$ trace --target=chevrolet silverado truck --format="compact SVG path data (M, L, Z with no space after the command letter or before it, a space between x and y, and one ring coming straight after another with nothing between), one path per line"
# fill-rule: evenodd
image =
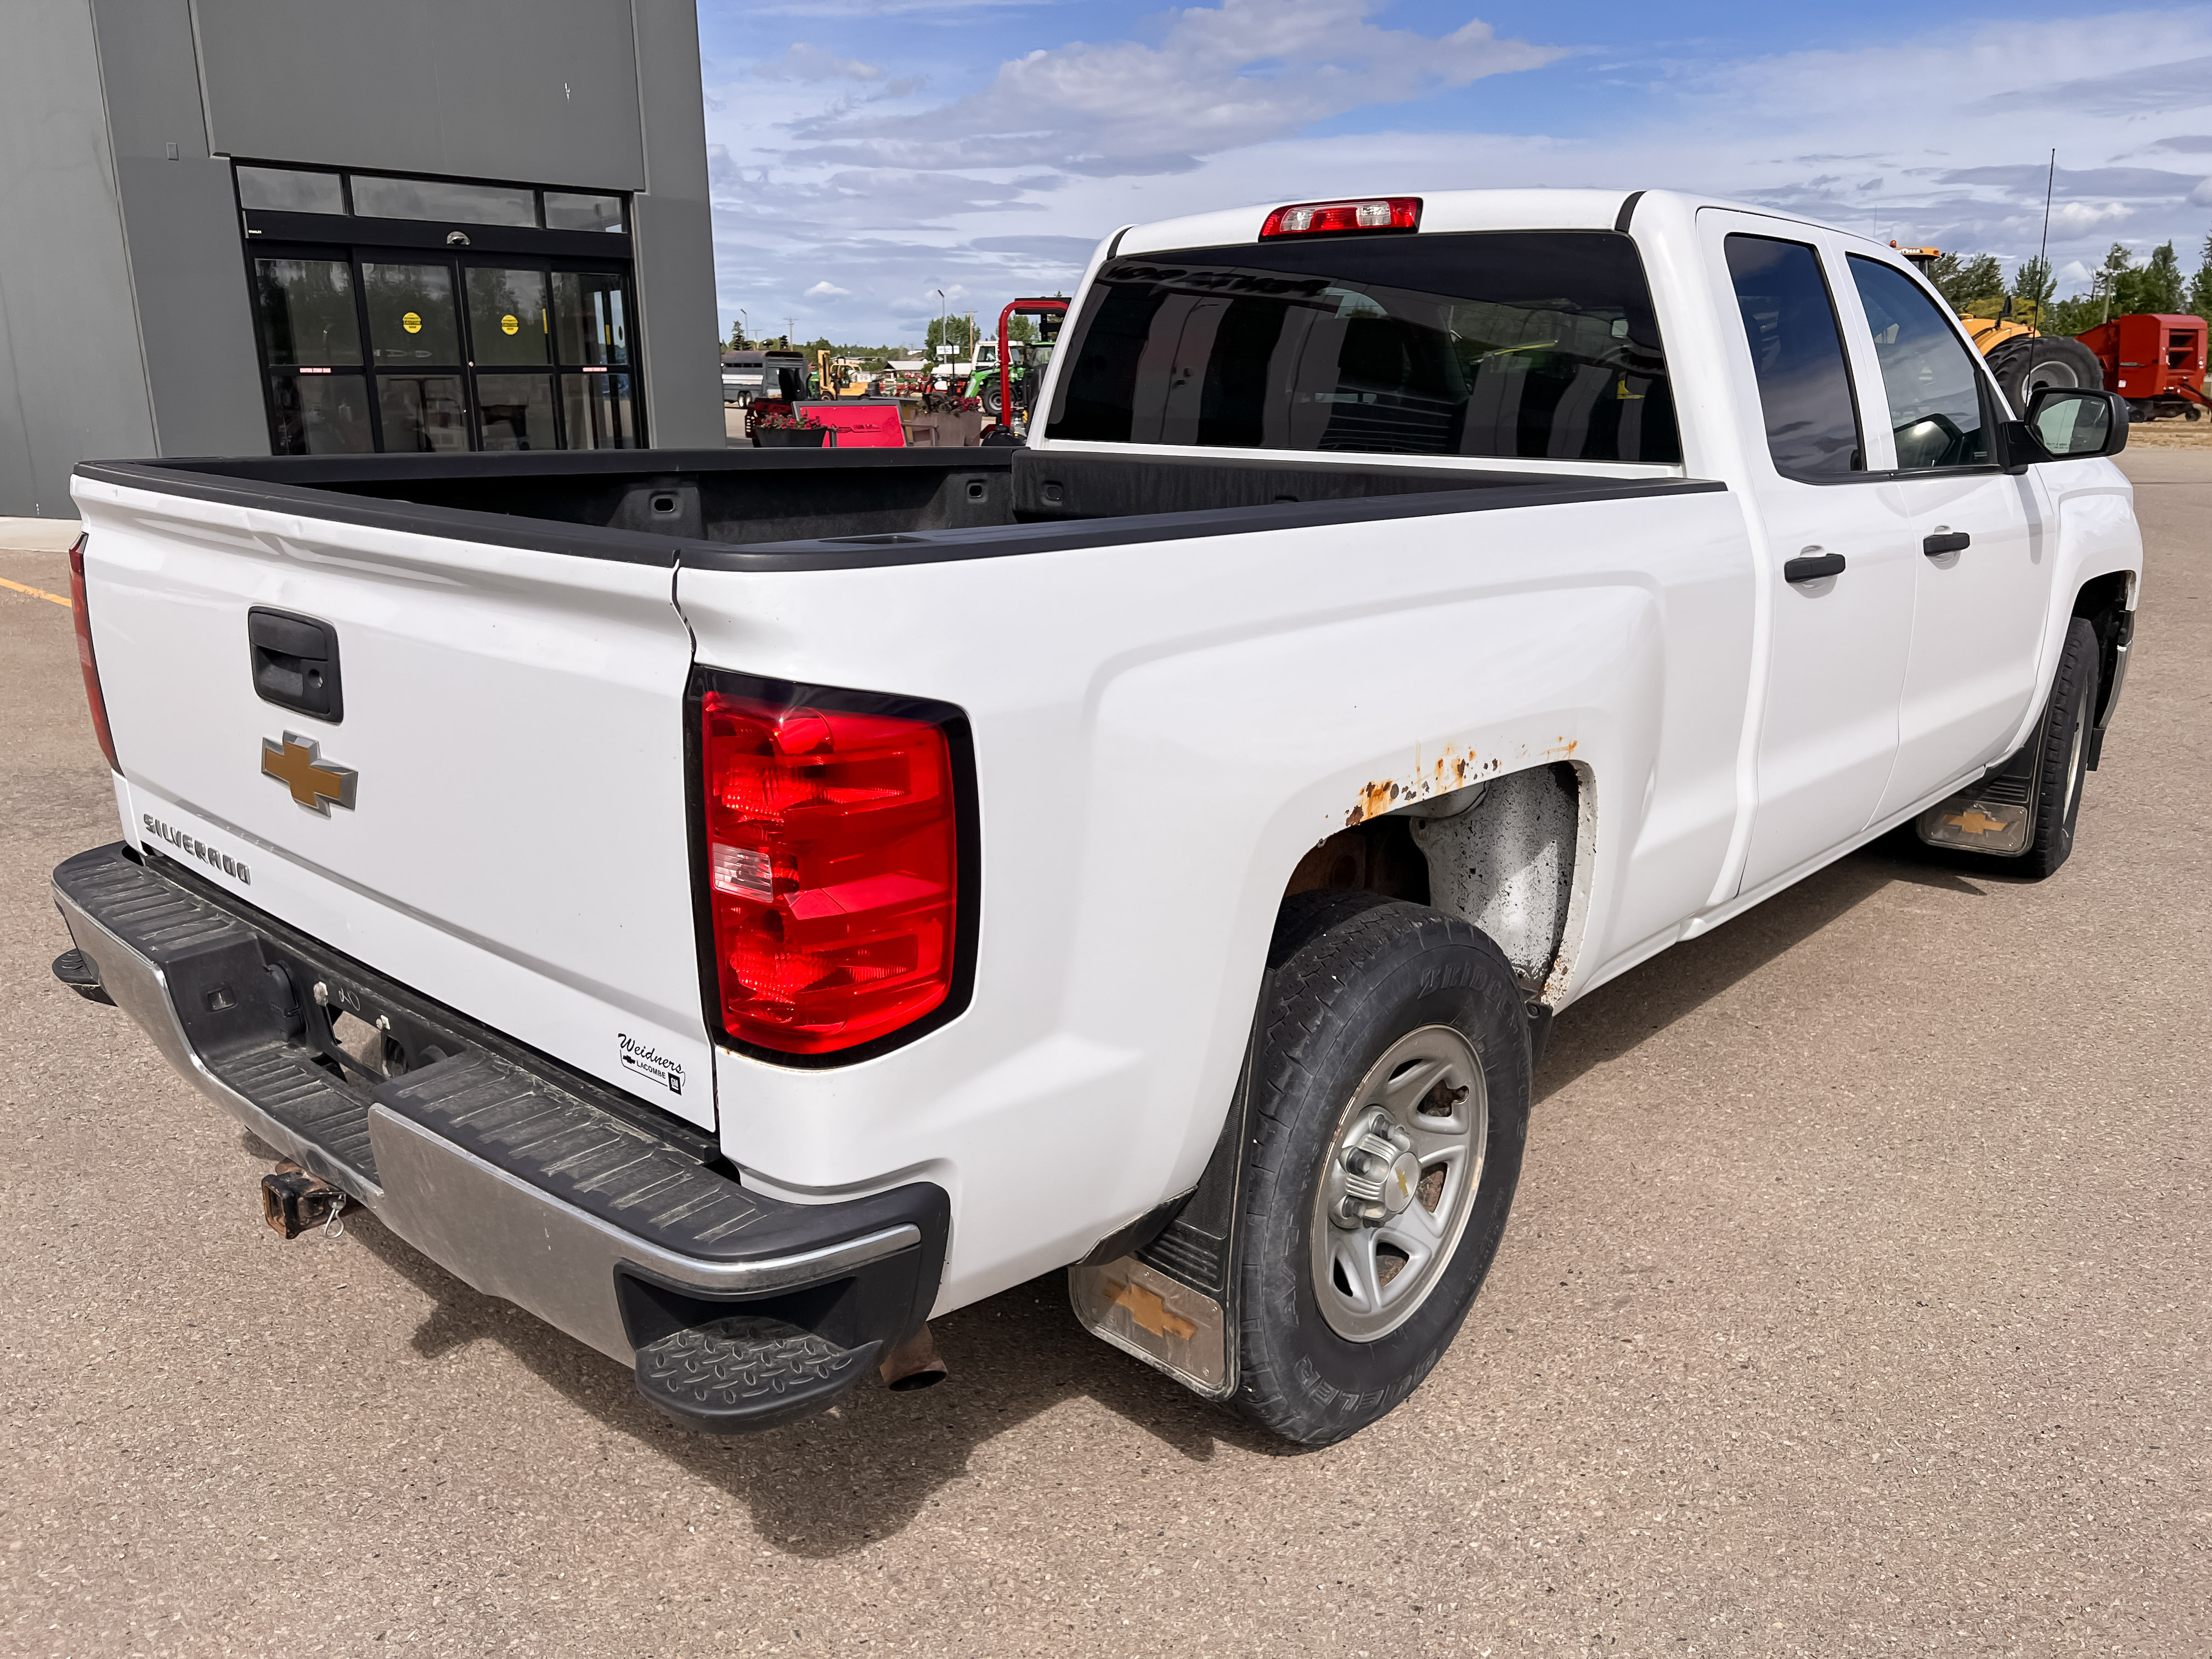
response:
M1795 217L1678 194L1538 191L1276 204L1119 229L1091 258L1025 446L994 451L726 451L172 459L80 466L73 594L88 696L113 777L123 837L57 868L65 983L128 1012L180 1072L282 1158L263 1200L287 1236L358 1208L445 1267L630 1367L647 1400L701 1430L755 1429L823 1408L863 1380L930 1381L929 1319L1060 1268L1078 1318L1103 1340L1298 1443L1337 1440L1402 1402L1454 1340L1499 1248L1528 1132L1531 1073L1550 1021L1580 996L1886 833L1997 877L2047 878L2066 860L2126 668L2142 556L2110 394L2048 388L2013 410L1939 296L1887 247Z

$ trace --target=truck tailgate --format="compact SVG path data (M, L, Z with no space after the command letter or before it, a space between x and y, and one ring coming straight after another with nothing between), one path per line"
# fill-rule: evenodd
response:
M417 991L658 1106L709 1128L716 1121L693 922L683 719L691 641L674 604L669 567L491 545L157 494L80 477L88 612L122 780L118 803L131 839ZM267 701L257 688L247 613L258 606L325 625L337 638L337 719L322 719Z

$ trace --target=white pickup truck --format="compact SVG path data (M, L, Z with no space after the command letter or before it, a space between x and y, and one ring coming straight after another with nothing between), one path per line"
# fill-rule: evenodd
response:
M1403 1401L1452 1340L1499 1245L1525 1148L1532 1066L1552 1017L1594 988L1892 830L1994 874L2045 877L2063 861L2126 665L2142 555L2112 396L2047 388L2016 418L1933 290L1887 247L1818 224L1672 193L1500 191L1264 206L1121 229L1092 258L1025 447L981 451L724 451L170 460L81 466L76 601L88 692L112 767L125 839L58 866L66 983L129 1012L183 1073L285 1158L263 1195L287 1236L357 1205L447 1268L632 1367L647 1400L702 1429L755 1428L827 1407L872 1370L907 1386L932 1379L928 1318L1063 1267L1078 1316L1100 1337L1301 1443L1340 1438Z

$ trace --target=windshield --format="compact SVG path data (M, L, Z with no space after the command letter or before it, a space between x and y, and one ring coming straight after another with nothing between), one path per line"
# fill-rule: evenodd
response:
M1289 240L1122 258L1101 272L1073 331L1048 435L1102 441L1276 449L1674 463L1681 457L1665 361L1641 263L1629 238L1605 232L1516 232Z

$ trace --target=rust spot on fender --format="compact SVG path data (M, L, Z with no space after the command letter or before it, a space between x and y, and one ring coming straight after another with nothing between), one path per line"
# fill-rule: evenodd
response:
M1358 799L1346 816L1346 827L1354 826L1368 818L1388 811L1399 796L1401 787L1394 781L1365 782L1361 787Z
M1461 751L1455 744L1446 744L1442 753L1425 763L1417 745L1413 766L1405 781L1381 780L1364 783L1344 820L1345 827L1352 827L1407 802L1447 793L1479 780L1485 771L1497 769L1500 761L1480 762L1473 750Z

